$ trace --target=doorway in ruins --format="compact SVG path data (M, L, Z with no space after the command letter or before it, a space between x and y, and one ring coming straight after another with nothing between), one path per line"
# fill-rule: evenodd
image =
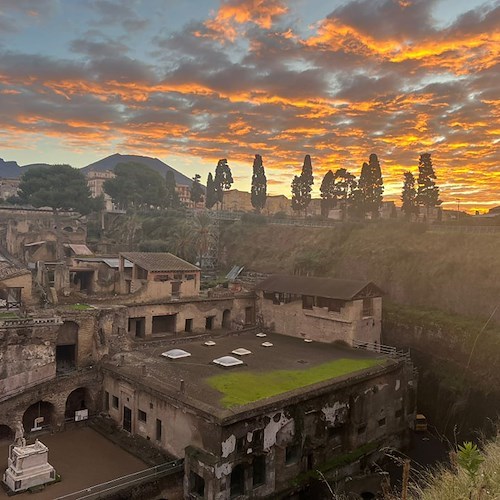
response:
M159 334L171 334L175 333L176 325L176 314L169 315L160 315L152 317L152 335Z
M143 316L136 318L128 318L128 331L135 337L143 339L146 335L146 318Z
M23 418L23 425L25 432L36 431L48 428L52 425L55 413L55 407L51 403L44 401L38 401L30 406L24 413Z
M128 321L128 329L129 333L138 338L145 338L145 317L131 317Z
M57 373L62 373L69 372L77 368L77 363L78 334L79 328L78 324L72 321L65 321L59 329L56 344L56 369Z
M91 404L91 400L90 393L88 389L84 387L80 387L72 391L68 396L66 400L65 411L65 419L70 420L77 420L77 421L86 419L85 416L85 409L90 413Z
M227 309L223 311L222 326L224 328L230 329L231 325L231 311L228 309Z
M7 425L0 425L0 443L5 442L13 442L15 435L15 434L12 428Z

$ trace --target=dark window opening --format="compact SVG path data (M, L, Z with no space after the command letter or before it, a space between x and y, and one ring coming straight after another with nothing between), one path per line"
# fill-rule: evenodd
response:
M343 428L342 426L339 426L335 427L328 427L328 436L333 439L341 437L343 433Z
M254 458L252 466L253 472L253 486L256 487L266 483L266 460L265 456L259 456Z
M300 449L299 445L295 444L293 444L286 447L285 460L285 464L288 465L293 464L298 462L300 454Z
M314 465L314 457L313 453L309 453L307 456L307 465L306 463L307 469L308 471L313 469Z
M366 426L367 428L366 424L365 424L358 426L357 433L359 434L363 434L366 430Z
M75 370L76 366L76 345L56 345L56 373L62 373L69 372Z
M384 426L386 423L386 419L384 418L378 420L378 425L380 426Z
M254 324L254 308L251 306L245 308L245 325L249 325Z
M362 316L365 317L373 316L373 299L371 298L363 298L363 305Z
M397 418L401 418L403 414L403 410L402 409L398 409L397 411L396 409L395 416Z
M231 473L230 486L230 493L232 497L244 494L245 490L244 485L244 470L243 465L240 464L233 468Z
M192 471L190 473L190 492L198 496L203 497L204 497L205 489L205 482L203 478L196 473Z
M138 410L138 420L142 422L146 422L147 420L147 413L139 409Z
M305 309L312 310L314 305L314 297L312 296L308 296L304 295L303 297L302 295L302 308Z
M112 398L112 404L113 408L118 409L119 405L119 399L118 397L113 395Z
M124 405L123 410L123 429L128 432L132 433L132 410Z
M208 316L210 317L206 317L205 329L208 330L212 330L214 326L214 320L215 316Z
M193 319L191 318L185 320L185 332L190 333L192 332L193 323Z
M264 430L262 429L258 429L253 432L253 436L252 445L255 446L261 446L263 445L264 437Z
M236 451L238 452L242 452L245 448L246 437L239 437L241 438L237 438L236 445Z
M166 315L153 316L152 321L152 334L175 333L176 323L176 314Z
M161 441L162 435L162 422L160 419L156 419L156 439L157 441Z

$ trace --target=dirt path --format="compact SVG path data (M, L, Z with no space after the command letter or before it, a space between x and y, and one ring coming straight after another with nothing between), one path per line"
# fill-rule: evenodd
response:
M60 496L131 473L148 468L142 461L121 449L93 430L87 427L60 433L41 435L39 440L49 447L49 462L61 476L61 482L49 486L43 491L34 494L30 493L25 493L15 496L16 500L52 500ZM0 446L0 475L7 468L8 443L2 442ZM0 499L13 498L8 496L4 490L0 488Z

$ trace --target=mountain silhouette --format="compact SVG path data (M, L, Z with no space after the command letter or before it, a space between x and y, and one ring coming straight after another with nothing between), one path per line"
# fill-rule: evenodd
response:
M142 164L153 169L165 177L168 171L172 171L174 174L176 184L191 186L192 182L190 178L179 172L167 164L158 159L145 156L133 155L122 155L117 153L97 161L82 168L82 172L86 173L92 171L102 172L108 170L113 171L116 165L120 163L128 163L130 162Z
M145 156L133 155L122 155L117 153L97 161L82 168L81 171L85 174L92 171L102 172L108 170L114 171L115 166L119 163L127 163L132 162L142 164L153 169L165 177L168 171L173 171L176 184L185 185L191 187L193 181L190 178L158 159ZM5 161L0 158L0 178L5 178L14 179L18 178L29 169L45 167L51 165L44 163L36 163L23 166L19 166L16 161Z

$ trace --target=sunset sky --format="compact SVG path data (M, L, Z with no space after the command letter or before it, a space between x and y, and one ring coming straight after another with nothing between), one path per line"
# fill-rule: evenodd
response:
M312 156L316 195L326 170L345 167L357 176L371 152L379 155L388 199L399 199L404 171L416 173L420 153L431 152L445 208L455 209L459 198L461 209L483 211L500 204L499 103L500 2L475 0L211 0L0 0L0 158L20 163L68 163L78 168L115 153L155 156L189 176L200 173L204 182L219 158L228 158L237 188L248 191L254 154L262 154L271 194L290 194L291 177L299 172L305 153Z

